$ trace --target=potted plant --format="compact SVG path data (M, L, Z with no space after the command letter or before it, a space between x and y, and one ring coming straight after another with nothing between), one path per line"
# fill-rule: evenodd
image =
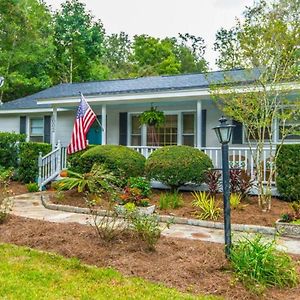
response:
M291 207L293 212L291 213L286 213L282 215L280 219L276 221L276 229L281 235L288 236L295 236L300 237L300 202L292 202Z
M151 107L151 109L143 112L140 116L139 120L140 120L141 125L145 124L146 125L155 127L159 127L163 125L165 121L165 116L163 112L158 110L157 107Z

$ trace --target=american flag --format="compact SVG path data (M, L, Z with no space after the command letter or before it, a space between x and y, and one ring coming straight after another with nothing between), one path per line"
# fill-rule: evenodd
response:
M81 93L81 99L77 112L76 118L74 124L71 140L70 144L68 146L67 150L67 154L71 154L84 149L87 147L87 143L86 136L88 132L89 129L95 120L96 119L96 115L91 108Z

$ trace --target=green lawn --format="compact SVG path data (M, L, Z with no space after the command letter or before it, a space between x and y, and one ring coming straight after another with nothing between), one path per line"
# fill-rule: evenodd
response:
M76 259L66 259L60 256L30 249L6 244L0 244L0 299L20 299L24 300L28 299L32 300L37 299L89 299L108 299L112 300L117 299L220 299L213 297L196 297L188 294L184 294L172 289L137 278L126 278L116 271L108 268L98 268L82 264Z

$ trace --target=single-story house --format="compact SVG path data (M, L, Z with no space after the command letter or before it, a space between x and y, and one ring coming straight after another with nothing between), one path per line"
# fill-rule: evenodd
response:
M204 150L212 159L216 167L220 166L220 146L212 128L217 125L222 113L211 98L210 93L210 84L224 83L225 78L230 78L230 84L247 89L258 76L258 71L233 70L211 72L204 74L190 74L170 76L157 76L129 79L60 84L26 97L5 103L0 106L0 131L25 133L29 141L48 142L55 146L59 140L64 148L70 141L76 112L80 99L79 93L81 92L97 115L102 125L102 129L96 121L88 133L89 144L117 144L130 146L147 156L156 148L150 143L147 127L139 124L139 114L153 106L164 112L166 116L166 122L158 131L158 146L171 145L189 145ZM235 126L230 147L230 154L234 162L243 160L247 164L247 168L253 172L253 165L245 138L245 133L242 124L229 119ZM275 142L279 135L279 124L276 125L274 138ZM293 142L300 142L300 136L290 136Z

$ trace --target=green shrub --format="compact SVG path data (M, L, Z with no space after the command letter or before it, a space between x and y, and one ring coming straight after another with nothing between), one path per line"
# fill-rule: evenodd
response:
M113 187L116 180L113 174L106 169L103 165L94 164L90 172L82 174L71 171L68 171L68 177L63 178L58 181L57 188L59 190L71 190L77 188L78 193L88 192L97 195L101 195L106 192L110 192L108 193L113 196L114 192Z
M85 153L88 150L96 146L97 145L88 145L87 148L81 151L79 151L67 156L67 160L68 170L70 170L77 173L83 173L83 172L80 161L81 161L81 155Z
M255 292L262 292L266 287L277 286L281 288L286 286L291 287L296 285L298 280L296 271L292 260L286 253L278 251L276 248L276 241L266 242L263 239L261 235L257 235L252 239L244 238L232 246L230 257L231 263L234 271L239 279L243 282L246 287Z
M182 185L189 183L200 184L204 182L205 177L205 173L208 169L213 167L211 160L207 155L198 149L187 146L167 146L156 150L150 156L146 162L145 171L147 178L157 180L171 187L172 191L173 191Z
M193 192L192 194L194 198L192 205L200 210L199 214L198 212L197 214L199 218L204 220L208 219L216 221L220 215L221 211L215 199L215 197L211 196L205 192Z
M231 193L230 196L230 205L233 210L238 209L241 203L242 198L241 195L242 194L236 193Z
M150 181L142 177L130 177L127 183L127 186L131 188L138 188L141 192L141 194L145 197L149 197L149 196L151 192L151 188Z
M136 151L125 146L117 145L99 145L101 146L96 146L82 154L80 158L80 167L82 172L89 172L94 163L103 164L105 165L107 169L114 173L115 176L125 178L126 180L131 177L143 176L145 161L145 157Z
M18 161L19 143L24 142L26 136L22 134L0 132L0 165L6 168L13 167L17 167L18 163Z
M296 201L300 199L300 144L296 144L294 145L283 145L278 155L276 162L277 174L276 179L276 183L278 191L282 197L286 200L292 201L296 200Z
M33 182L26 184L26 189L27 187L28 192L32 193L33 192L37 192L39 191L39 187L37 183L35 182L31 183Z
M159 199L159 208L162 209L169 209L167 208L175 209L181 207L183 203L183 200L182 195L176 192L172 193L166 193L161 195Z
M20 151L19 155L20 161L18 173L18 179L23 182L28 183L32 182L36 182L38 177L38 160L39 152L42 152L42 155L44 155L50 152L51 152L51 144L41 143L29 142L25 142L20 144Z
M171 222L167 223L164 228L161 228L158 216L153 214L151 215L144 214L140 212L136 209L134 205L126 206L127 210L125 214L125 219L129 224L129 228L136 234L138 238L146 244L149 250L154 250L155 246L159 239L161 235L161 233L165 228L169 228Z
M7 218L10 211L11 211L12 205L12 199L8 197L12 196L11 195L11 191L9 187L12 174L12 172L8 171L6 173L2 173L0 177L0 224L4 222Z

